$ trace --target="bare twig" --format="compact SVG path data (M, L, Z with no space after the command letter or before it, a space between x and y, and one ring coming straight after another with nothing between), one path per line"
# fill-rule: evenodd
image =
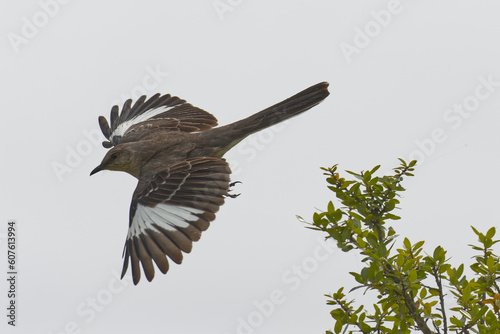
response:
M442 285L442 281L438 270L435 266L432 270L434 276L436 281L437 287L438 285L440 304L440 310L442 314L443 318L444 334L448 333L447 319L446 314L445 308L444 295Z

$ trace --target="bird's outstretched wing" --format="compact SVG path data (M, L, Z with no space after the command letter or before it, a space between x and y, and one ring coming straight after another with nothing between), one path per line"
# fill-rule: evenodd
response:
M162 95L158 93L146 100L146 95L141 96L132 107L132 100L130 99L125 102L120 113L118 105L113 106L110 115L110 124L104 116L99 116L99 124L102 132L109 141L103 141L103 147L109 148L123 142L127 142L141 140L145 135L151 136L155 131L172 131L172 130L189 132L207 130L217 125L217 119L211 114L199 108L195 107L183 100L170 94Z
M229 175L231 171L227 163L222 159L207 157L189 158L176 164L146 181L140 180L134 193L130 210L130 223L124 251L124 261L122 273L122 279L126 272L130 258L134 285L138 283L141 275L140 263L149 282L153 279L155 272L153 260L164 275L169 270L169 263L166 256L179 265L183 257L182 252L189 253L192 247L192 242L199 240L202 231L206 230L209 226L210 221L215 220L215 214L223 203L229 187Z

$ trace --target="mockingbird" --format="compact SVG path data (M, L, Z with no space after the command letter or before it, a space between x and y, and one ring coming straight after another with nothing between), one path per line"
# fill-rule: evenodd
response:
M125 102L120 113L117 105L111 109L110 125L104 116L99 116L99 124L104 136L109 140L102 143L105 148L110 148L100 164L90 174L94 174L102 170L114 170L127 172L139 180L133 195L130 208L129 227L123 255L124 261L121 278L125 275L130 260L134 285L138 283L141 275L140 263L149 282L155 277L153 260L164 275L169 269L168 257L177 264L182 263L182 252L190 253L193 241L199 240L202 232L206 230L229 192L231 170L222 156L235 145L249 135L299 114L318 104L329 95L327 82L322 82L247 118L225 126L214 128L218 121L213 115L175 96L157 94L146 100L146 96L141 96L132 107L130 99Z

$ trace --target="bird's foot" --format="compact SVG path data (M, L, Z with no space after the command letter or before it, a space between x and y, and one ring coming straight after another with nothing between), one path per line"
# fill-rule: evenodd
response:
M234 198L238 197L238 196L242 194L238 193L240 194L231 194L230 192L235 185L239 183L243 183L239 181L236 181L229 184L229 189L226 195L227 197Z

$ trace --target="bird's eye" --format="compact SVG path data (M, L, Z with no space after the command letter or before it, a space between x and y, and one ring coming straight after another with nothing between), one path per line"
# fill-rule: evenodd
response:
M117 153L113 153L111 156L111 159L116 160L118 156L118 154Z

